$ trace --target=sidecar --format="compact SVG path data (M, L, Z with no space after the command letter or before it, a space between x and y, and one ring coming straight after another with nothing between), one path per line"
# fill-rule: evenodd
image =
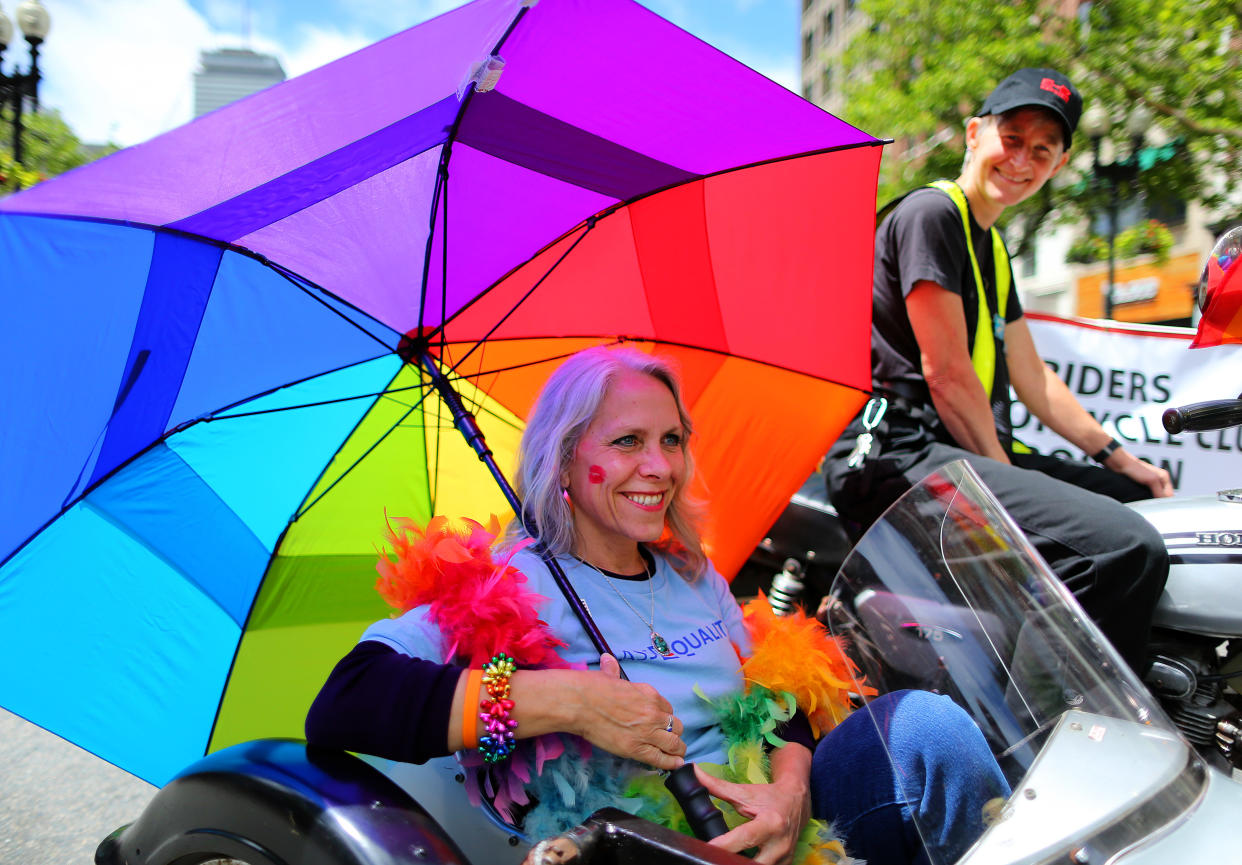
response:
M466 800L460 771L450 758L418 766L366 758L285 738L245 742L211 755L189 767L158 792L138 820L103 839L95 854L96 865L196 865L220 860L255 865L502 865L521 862L531 846L530 840L486 810L473 808ZM747 860L616 809L600 809L570 834L582 863L651 863L655 865L727 865Z
M965 462L948 465L905 495L870 529L840 569L825 607L831 632L845 639L868 684L882 692L913 688L947 695L974 718L1013 794L986 805L981 836L956 839L957 864L1056 863L1139 865L1170 861L1226 861L1242 847L1242 785L1206 765L1048 569ZM292 740L263 740L223 749L188 768L159 792L139 819L104 839L95 855L98 865L191 865L225 858L258 865L379 865L383 863L518 863L536 840L467 802L461 771L448 757L418 767L310 747ZM738 863L742 858L615 809L602 809L561 838L570 846L538 854L540 863ZM925 838L937 829L914 818Z

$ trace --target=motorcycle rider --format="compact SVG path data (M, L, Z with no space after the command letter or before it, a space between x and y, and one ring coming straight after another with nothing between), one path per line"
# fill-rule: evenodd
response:
M1168 557L1158 532L1120 502L1173 494L1168 472L1135 458L1103 429L1038 355L1015 292L1007 252L995 224L1005 209L1033 195L1067 163L1073 133L1082 111L1082 97L1066 77L1051 69L1025 68L1002 81L966 125L966 155L960 177L908 193L888 214L877 229L873 283L872 366L875 395L830 451L825 465L830 499L850 531L858 535L904 491L946 462L964 458L976 469L1028 537L1132 667L1140 670L1153 611L1168 573ZM1033 416L1099 462L1100 467L1034 454L1013 439L1009 413L1009 385Z

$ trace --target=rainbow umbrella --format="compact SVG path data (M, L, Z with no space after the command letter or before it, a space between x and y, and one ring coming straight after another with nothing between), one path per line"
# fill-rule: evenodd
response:
M385 516L504 516L507 505L428 384L429 368L453 382L506 470L535 391L561 358L587 345L625 341L679 362L700 432L696 446L710 511L706 538L721 570L734 572L858 406L868 385L871 242L879 143L628 0L479 0L154 139L0 202L0 361L4 370L0 462L0 704L157 785L202 754L250 738L300 734L305 710L329 670L369 622L388 613L372 588Z

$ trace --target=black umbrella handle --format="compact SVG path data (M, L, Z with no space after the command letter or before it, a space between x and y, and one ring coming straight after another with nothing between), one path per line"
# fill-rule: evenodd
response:
M705 788L700 784L694 771L694 764L686 763L666 776L664 781L665 785L679 803L696 837L702 840L707 841L724 834L728 831L722 812L713 804Z

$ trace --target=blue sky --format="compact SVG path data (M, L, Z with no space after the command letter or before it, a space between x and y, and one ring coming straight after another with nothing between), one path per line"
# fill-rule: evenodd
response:
M132 145L190 120L192 108L192 79L200 50L227 47L247 47L277 55L290 77L309 70L461 4L459 0L41 0L52 16L52 27L40 57L44 80L40 96L45 105L58 109L83 140ZM640 0L646 6L786 86L797 89L800 0ZM6 69L29 62L24 43L17 39L5 55ZM0 0L0 5L11 18L18 0Z

